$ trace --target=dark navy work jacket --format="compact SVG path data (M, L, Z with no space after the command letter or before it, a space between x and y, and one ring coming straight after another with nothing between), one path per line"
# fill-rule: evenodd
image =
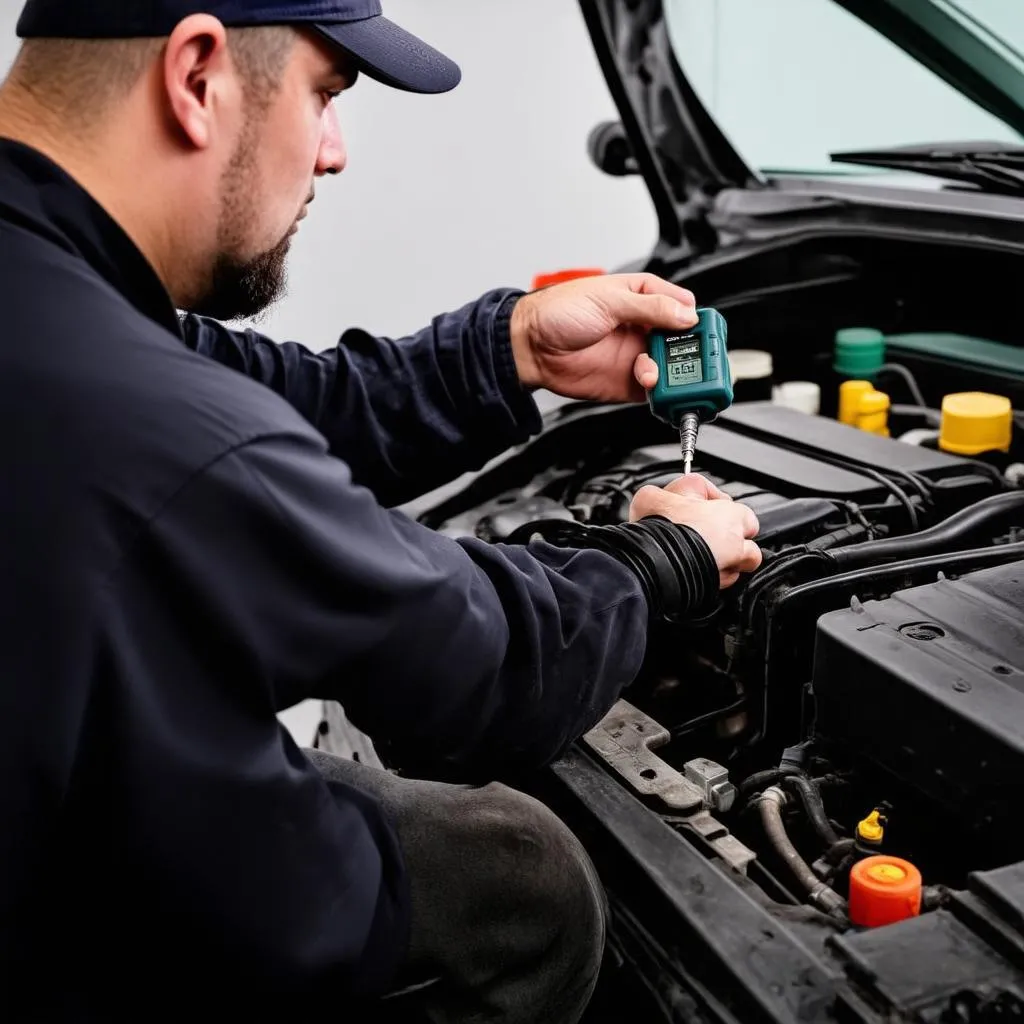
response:
M201 1020L210 1006L229 1006L228 1020L343 1018L346 993L378 993L392 983L406 948L410 915L403 862L392 826L376 802L359 791L321 781L276 716L308 698L337 700L398 764L436 765L470 778L546 764L602 716L641 667L649 612L635 578L611 557L595 552L457 542L430 531L393 507L477 467L540 428L537 408L516 378L508 331L516 291L496 291L401 341L349 331L324 355L178 313L143 255L101 207L47 158L17 143L0 141L0 588L0 1019Z

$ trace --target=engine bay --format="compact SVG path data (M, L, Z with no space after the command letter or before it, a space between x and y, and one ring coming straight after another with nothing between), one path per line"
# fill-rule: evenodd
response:
M555 772L573 796L549 796L583 834L594 827L592 852L604 868L615 918L611 944L666 1020L734 1019L675 1015L672 1005L698 981L679 984L678 921L654 941L673 880L646 904L640 897L658 864L706 892L702 862L730 879L735 889L717 908L731 924L700 924L700 945L713 948L715 928L733 928L753 904L781 929L773 937L805 952L830 994L810 1015L769 1014L769 1020L985 1020L966 1004L1024 1015L1024 865L1024 840L1014 826L1024 789L1024 490L1020 489L1016 429L1012 448L967 457L942 450L921 408L893 407L885 433L874 433L762 397L738 402L702 432L694 468L758 514L764 563L758 571L723 593L716 611L701 622L653 625L643 671L621 700ZM644 408L573 403L551 412L544 433L418 515L421 521L452 537L471 536L495 543L566 543L568 525L626 522L632 497L645 484L664 485L681 474L678 438ZM975 945L979 966L949 987L918 963L912 993L902 973L883 981L893 953L917 943L927 961L929 945L964 968ZM920 880L908 910L889 912L856 873L877 860ZM680 846L655 852L666 837L626 840L634 804L666 825ZM755 1001L802 1007L804 995L764 976L742 986ZM763 941L745 940L746 955L768 956ZM692 923L694 908L683 900L676 909Z

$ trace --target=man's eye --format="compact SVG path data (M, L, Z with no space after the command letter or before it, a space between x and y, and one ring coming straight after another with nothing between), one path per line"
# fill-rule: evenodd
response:
M321 94L326 105L328 105L338 98L341 94L341 90L322 90Z

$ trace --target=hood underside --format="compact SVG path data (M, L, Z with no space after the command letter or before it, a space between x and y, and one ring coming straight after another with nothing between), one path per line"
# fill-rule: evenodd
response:
M581 0L581 8L598 58L621 119L594 158L609 173L638 173L644 178L656 210L662 255L671 252L675 260L707 256L745 233L722 224L719 196L737 190L748 196L777 190L778 181L747 163L701 99L680 62L691 44L673 40L665 0ZM965 19L963 12L949 0L821 0L838 6L870 27L979 108L1024 136L1024 59ZM782 202L783 213L791 201L806 207L809 198L807 186L787 190ZM895 163L876 153L873 161L859 154L861 163L916 169L919 164ZM762 199L757 202L778 217L779 201ZM602 160L618 144L619 161ZM757 234L763 242L771 232L762 222ZM691 45L696 53L707 41L695 37ZM729 200L729 204L750 210L749 202ZM986 183L983 178L961 175L961 180ZM823 191L833 184L818 174ZM622 150L628 151L628 161L621 160ZM680 5L697 0L675 0Z

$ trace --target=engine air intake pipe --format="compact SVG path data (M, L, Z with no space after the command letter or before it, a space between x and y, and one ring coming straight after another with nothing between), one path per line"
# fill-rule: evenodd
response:
M951 516L942 522L919 533L837 548L823 552L825 556L844 569L955 551L990 539L993 531L1006 530L1013 526L1024 526L1024 491L1015 491L990 496Z

